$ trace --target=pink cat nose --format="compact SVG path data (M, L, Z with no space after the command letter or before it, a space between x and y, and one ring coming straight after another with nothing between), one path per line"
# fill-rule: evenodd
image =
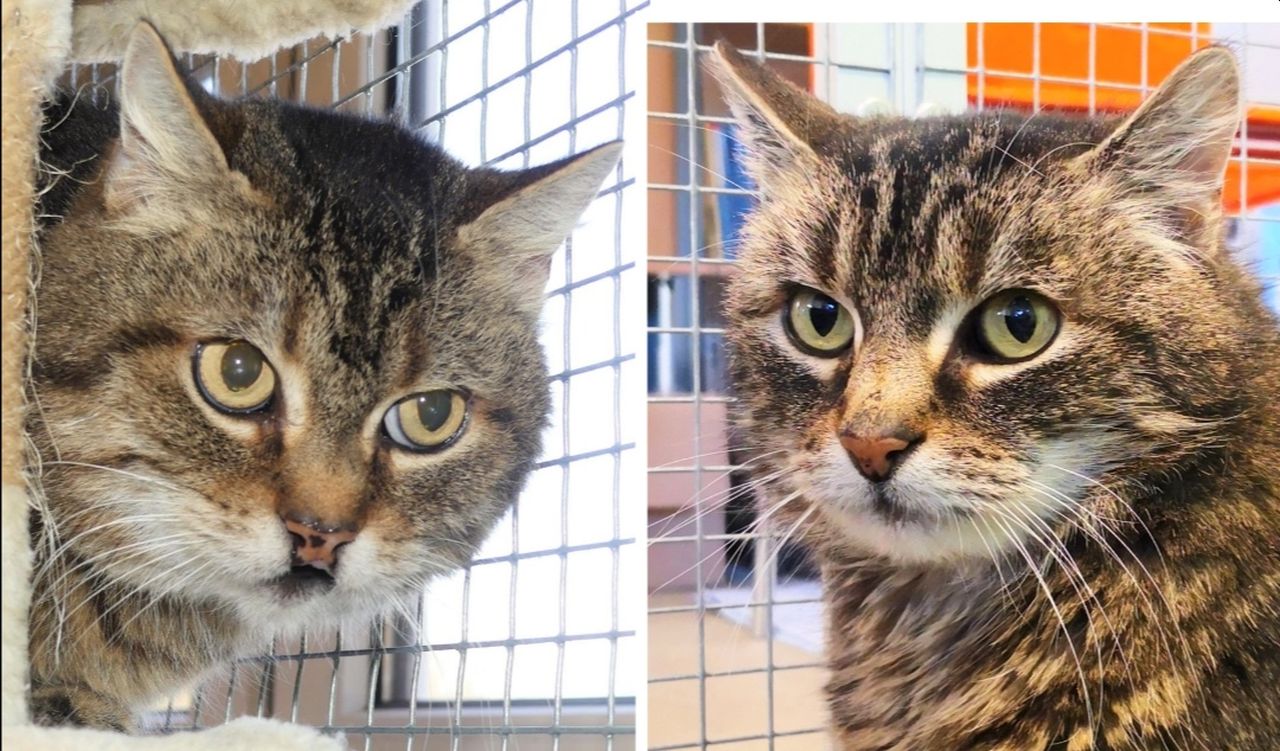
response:
M283 520L293 545L292 554L294 566L311 566L329 571L336 565L338 550L355 539L359 529L355 524L327 525L313 519L303 517L285 516Z
M848 453L855 466L862 475L873 482L882 482L889 478L907 455L924 438L921 434L900 431L890 434L871 437L842 432L838 438Z

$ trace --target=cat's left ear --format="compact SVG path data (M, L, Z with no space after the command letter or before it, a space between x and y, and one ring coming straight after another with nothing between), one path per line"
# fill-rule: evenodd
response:
M1240 75L1234 55L1227 48L1210 47L1195 54L1182 63L1142 105L1096 148L1080 157L1090 171L1118 176L1123 184L1147 195L1154 191L1186 210L1201 212L1206 204L1219 202L1226 167L1239 120Z
M540 309L553 253L569 235L582 214L597 195L606 176L616 166L622 151L622 141L615 141L551 164L501 176L500 180L516 187L512 192L486 208L477 218L458 229L458 240L483 262L489 262L518 299L535 311Z

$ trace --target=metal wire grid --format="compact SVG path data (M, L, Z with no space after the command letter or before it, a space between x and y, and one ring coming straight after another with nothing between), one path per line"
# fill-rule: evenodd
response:
M662 278L686 275L691 279L687 326L671 325L669 314L648 327L649 336L689 338L691 393L650 393L650 405L683 404L691 406L691 457L649 467L651 482L664 475L685 475L690 481L692 497L679 499L692 518L672 516L650 526L650 563L669 549L692 546L693 590L687 598L663 595L663 587L676 579L651 580L650 631L656 631L658 619L674 616L696 618L696 661L693 668L650 674L649 683L655 696L682 684L696 683L696 700L681 708L673 702L650 704L650 751L719 747L738 749L808 749L827 744L824 726L784 724L776 685L786 672L825 670L820 659L779 662L773 614L778 605L820 605L820 599L779 599L777 543L780 531L766 520L750 534L709 531L709 518L726 499L726 490L708 494L708 487L744 466L732 462L706 461L729 444L725 435L706 435L705 410L731 402L727 395L704 392L708 379L702 364L703 339L723 334L723 329L705 324L699 279L705 274L722 274L733 263L731 248L702 243L704 224L714 222L703 199L710 196L755 196L710 165L699 135L705 128L734 122L729 116L712 114L718 103L704 100L698 71L711 47L699 41L698 24L673 25L675 34L650 35L650 133L666 125L679 127L677 153L661 154L651 150L650 161L677 158L676 181L651 180L647 188L652 192L675 194L681 215L677 232L687 232L688 251L651 244L648 258L650 274ZM812 65L815 95L831 100L840 70L883 77L884 100L863 102L859 111L929 112L963 108L964 102L926 102L926 82L930 76L977 76L979 110L987 105L984 89L986 75L1032 80L1038 109L1040 83L1050 79L1040 74L1040 24L1034 29L1035 67L1031 73L993 70L984 64L984 49L978 44L976 66L935 64L927 53L925 24L884 24L886 54L883 65L835 61L831 56L831 26L814 25L815 55L766 52L766 24L756 24L754 52L758 59ZM1138 90L1147 95L1152 87L1146 79L1148 42L1152 35L1164 34L1187 37L1189 53L1203 37L1144 24L1089 24L1089 74L1086 80L1052 79L1088 85L1091 114L1095 113L1098 87ZM749 608L751 631L763 644L763 656L730 669L709 669L708 617L739 608ZM1096 78L1097 30L1108 26L1141 31L1143 81L1137 86ZM723 574L714 564L726 544L747 541L755 543L749 598L731 605L708 602L708 590ZM764 710L762 719L741 712L729 717L731 730L713 735L708 722L712 706L745 706L742 695L716 700L714 682L745 676L763 677ZM1231 37L1214 39L1237 49L1247 77L1261 74L1250 66L1250 55L1280 50L1280 34L1272 33L1267 41L1251 39L1249 26L1241 25ZM1246 246L1240 250L1253 260L1268 259L1280 270L1280 245L1274 240L1260 241L1243 232ZM1249 161L1277 161L1251 153L1246 123L1239 138L1241 195L1247 195ZM673 83L652 77L654 54L674 55L678 80ZM1280 222L1280 214L1243 208L1230 217L1244 225ZM653 108L653 90L671 85L676 87L676 108ZM662 661L652 656L673 646L650 640L651 666ZM1263 276L1264 285L1280 286L1280 276Z
M713 166L705 163L699 137L704 127L714 123L732 123L729 117L706 114L700 98L700 67L710 47L698 43L697 24L686 24L675 40L649 40L650 50L663 49L683 52L676 60L686 107L681 112L649 111L650 122L679 123L684 145L677 156L688 164L680 171L683 183L649 182L649 190L687 195L689 255L684 256L669 248L651 248L650 267L663 274L686 275L695 282L690 285L689 326L650 325L650 335L690 338L692 393L651 395L650 404L689 404L692 408L691 458L649 468L651 475L688 475L693 486L692 520L650 526L651 556L662 556L668 546L692 546L694 591L691 604L653 605L650 609L651 625L655 617L691 614L696 618L697 653L695 670L649 675L651 693L669 691L681 684L696 682L697 702L685 710L696 714L694 738L669 739L657 730L653 699L650 706L650 750L657 751L735 744L734 748L755 748L763 742L772 749L779 738L795 739L794 748L810 748L826 732L819 726L782 729L777 728L775 685L779 672L821 668L820 660L779 664L775 659L775 637L772 618L775 601L776 560L770 552L773 532L767 523L752 535L707 531L708 500L703 493L708 477L722 477L741 468L732 464L703 461L708 439L703 431L705 406L729 402L725 395L703 393L703 337L723 334L723 328L704 326L700 281L704 268L733 263L730 257L702 244L703 195L754 195L735 185L709 183L704 175L718 176ZM764 640L764 659L760 665L713 670L708 667L707 618L723 608L707 601L708 567L718 547L729 541L754 541L759 568L746 607L752 610L756 634ZM708 729L709 685L719 680L763 675L765 699L762 732L737 732L713 738ZM764 52L766 24L756 24L756 49L761 59L833 64L829 61ZM738 716L741 725L758 725L757 717ZM651 581L650 586L661 593L663 581ZM668 85L650 78L649 88ZM651 653L668 647L651 642Z
M1280 60L1280 24L1214 24L1210 35L1201 34L1193 23L1189 31L1146 23L1088 24L1088 76L1081 78L1047 75L1041 71L1041 23L1033 25L1033 67L1031 72L999 70L984 66L985 49L981 43L976 49L978 65L973 68L929 64L922 58L919 65L920 76L975 74L978 88L976 108L988 107L985 86L988 76L1032 81L1033 107L1039 110L1041 85L1045 83L1080 84L1087 86L1089 115L1098 113L1099 90L1138 91L1144 98L1159 84L1148 80L1150 47L1153 39L1186 40L1188 55L1207 42L1226 46L1234 50L1241 65L1246 85L1248 105L1280 106L1280 87L1248 87L1251 82L1264 80L1264 71ZM1243 199L1239 210L1230 213L1227 218L1235 223L1232 246L1247 264L1258 265L1268 261L1273 271L1263 271L1259 277L1266 288L1273 290L1280 285L1280 249L1275 240L1259 240L1259 232L1274 233L1280 226L1280 212L1276 203L1251 208ZM1141 81L1137 84L1099 79L1097 75L1098 33L1103 30L1119 30L1139 33ZM1238 164L1238 189L1241 197L1248 196L1251 167L1262 165L1280 168L1280 143L1260 151L1256 147L1257 135L1250 139L1249 118L1242 118L1232 162ZM1280 298L1272 293L1272 306L1280 311ZM977 38L982 40L984 24L978 23Z
M490 546L462 572L458 638L435 642L417 637L437 615L429 592L418 600L417 624L387 619L360 633L305 634L297 643L277 643L269 655L248 659L151 716L151 724L161 732L200 728L250 713L302 722L362 740L364 749L634 749L634 697L641 681L619 682L635 671L635 619L622 590L638 588L634 526L624 510L642 502L640 497L623 501L641 475L633 437L639 426L625 408L624 395L639 393L634 338L623 313L639 251L624 236L634 236L636 185L624 159L587 216L611 228L606 248L588 247L576 254L572 237L554 263L544 339L553 371L550 377L556 415L529 487L498 531L506 543ZM646 1L583 4L578 0L520 0L474 3L428 0L414 7L393 32L307 42L289 52L251 63L206 56L186 56L187 67L209 90L232 96L285 96L312 104L384 115L426 134L469 162L510 168L531 166L623 135L635 86L626 73L626 39ZM470 639L473 582L480 572L507 568L506 638ZM540 584L518 572L540 562L558 563L556 586L543 606L557 609L556 633L520 636L517 592ZM565 698L566 652L574 645L593 641L607 643L607 662L591 668L606 675L597 697ZM616 43L617 76L615 92L589 91L587 106L580 106L579 49L592 43ZM524 647L555 649L555 669L548 695L532 701L512 697ZM523 90L522 142L496 151L490 146L490 101L514 87ZM535 127L535 78L557 66L567 68L568 111L560 121ZM505 650L501 699L468 700L468 657L486 650ZM523 24L523 64L497 77L489 75L493 29ZM559 542L533 545L521 538L521 515L559 514ZM68 80L98 95L115 87L114 65L72 66ZM584 599L569 588L575 573L599 564L607 557L609 589ZM450 655L457 671L449 685L423 686L423 654L431 661ZM584 497L607 520L590 540L574 533ZM450 66L480 67L479 85L460 92L447 90ZM565 40L548 48L535 35L535 19L562 18ZM478 128L451 134L446 126L468 108L479 108ZM605 626L583 629L571 604L599 609L590 620ZM328 77L327 91L316 94L315 76ZM600 505L602 475L610 502ZM458 57L464 42L471 43L466 57Z

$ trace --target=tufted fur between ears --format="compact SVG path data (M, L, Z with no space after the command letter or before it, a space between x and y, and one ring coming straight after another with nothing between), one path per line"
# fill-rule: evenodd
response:
M69 62L86 63L121 60L133 28L141 19L149 20L174 49L181 52L230 54L243 59L255 59L318 35L347 35L353 30L369 30L384 27L406 12L412 0L296 0L264 2L260 0L76 0L72 21L72 49Z

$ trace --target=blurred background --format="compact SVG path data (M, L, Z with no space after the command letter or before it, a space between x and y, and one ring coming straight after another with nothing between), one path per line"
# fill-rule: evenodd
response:
M818 585L802 548L777 545L777 530L758 522L743 465L751 457L729 430L721 306L725 279L734 271L735 239L754 190L737 159L733 125L717 84L703 65L713 43L722 37L845 113L921 115L996 107L1033 112L1042 108L1092 114L1129 112L1188 54L1208 44L1227 44L1244 67L1247 110L1228 171L1224 200L1231 246L1268 283L1267 302L1280 310L1280 56L1280 24L700 24L648 25L648 444L650 749L810 750L824 746L822 619Z

